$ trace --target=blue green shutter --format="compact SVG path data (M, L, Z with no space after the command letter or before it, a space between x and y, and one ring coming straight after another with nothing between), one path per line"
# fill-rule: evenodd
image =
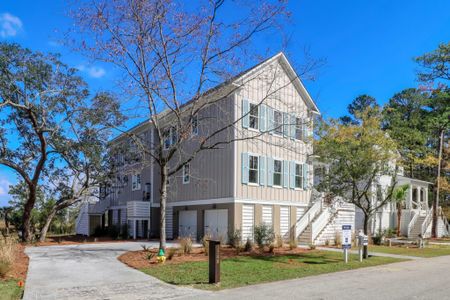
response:
M290 121L289 119L289 115L287 113L283 113L283 135L286 137L290 136L289 135L290 130L288 129L290 128L289 125Z
M308 189L308 166L309 168L308 164L303 164L303 189Z
M242 127L244 128L248 128L249 126L249 117L250 105L248 100L244 99L242 101Z
M269 107L267 107L267 131L272 134L274 129L274 112L273 108Z
M283 176L282 180L283 184L283 187L288 188L289 186L289 170L288 161L283 161Z
M269 186L273 186L273 182L274 166L274 162L273 158L267 157L267 185Z
M289 178L290 188L293 189L295 188L295 165L296 165L294 161L290 161L289 164Z
M258 160L259 166L259 184L264 186L266 183L266 173L265 164L266 160L264 156L259 156L259 162Z
M241 162L242 168L242 173L241 175L243 184L248 184L249 176L249 157L248 153L242 153L242 158Z
M259 130L264 132L265 130L266 132L266 123L267 119L266 114L266 106L263 104L262 103L259 107Z

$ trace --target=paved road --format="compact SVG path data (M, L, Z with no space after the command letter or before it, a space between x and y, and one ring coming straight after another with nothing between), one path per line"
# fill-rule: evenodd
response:
M30 257L30 261L24 297L25 300L50 299L60 300L65 299L81 299L85 300L108 299L168 299L191 298L206 292L185 288L176 287L162 282L141 272L128 267L115 258L126 251L137 250L141 249L141 243L128 242L126 243L111 243L40 247L30 247L26 249L26 253ZM147 246L157 247L156 243L147 242Z
M198 297L197 300L206 299L243 299L248 300L255 299L259 300L266 299L377 299L450 299L448 273L450 269L450 255L434 258L417 260L361 269L328 274L298 279L251 286L230 290L226 290L204 297Z

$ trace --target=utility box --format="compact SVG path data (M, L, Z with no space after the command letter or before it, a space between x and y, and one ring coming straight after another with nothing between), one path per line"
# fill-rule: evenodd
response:
M213 240L209 240L209 284L214 283L216 284L220 282L220 241Z

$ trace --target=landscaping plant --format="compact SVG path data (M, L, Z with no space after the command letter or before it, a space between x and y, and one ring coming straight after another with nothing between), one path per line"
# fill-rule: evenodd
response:
M289 243L290 250L296 249L298 247L298 243L296 239L294 238L295 239L291 239Z
M281 235L277 235L276 238L276 242L275 240L276 246L276 247L281 248L283 247L283 239Z
M261 251L263 250L264 246L268 246L272 243L273 243L275 239L275 235L273 230L272 227L265 224L263 224L255 226L254 231L254 237L257 244Z
M192 245L193 243L191 237L183 237L185 238L181 238L179 243L182 250L183 254L190 254L192 251Z
M5 277L6 273L10 270L14 261L15 253L15 251L17 244L16 240L11 237L4 237L0 234L0 277Z
M247 252L248 252L252 251L253 247L253 244L251 240L249 239L251 238L247 238L247 240L244 247L244 251Z
M209 240L213 237L209 234L205 234L203 238L202 239L202 243L204 250L205 255L208 256L209 246Z
M228 242L230 246L237 249L241 247L242 236L241 231L237 229L238 230L230 231L228 233Z

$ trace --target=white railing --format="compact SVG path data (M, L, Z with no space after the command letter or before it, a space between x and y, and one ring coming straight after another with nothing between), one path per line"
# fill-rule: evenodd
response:
M410 221L408 225L407 236L409 237L411 234L411 232L416 222L419 215L419 213L414 212L416 211L412 211L410 212L414 215L413 216Z
M297 221L296 226L296 237L300 236L307 227L314 219L317 215L322 209L323 204L321 199L315 202L301 218Z
M439 209L438 214L442 220L444 224L444 228L446 229L447 233L450 233L450 230L448 221L447 217L444 213L444 211L443 211L441 206L439 206Z
M127 214L128 218L149 218L150 216L150 202L146 201L131 201L127 202Z
M330 222L331 215L331 208L326 208L328 209L323 210L319 216L311 223L311 241L314 241L327 224Z
M421 225L421 237L425 237L425 232L426 234L427 229L430 224L432 220L432 211L430 210L431 211L427 211L426 217Z

